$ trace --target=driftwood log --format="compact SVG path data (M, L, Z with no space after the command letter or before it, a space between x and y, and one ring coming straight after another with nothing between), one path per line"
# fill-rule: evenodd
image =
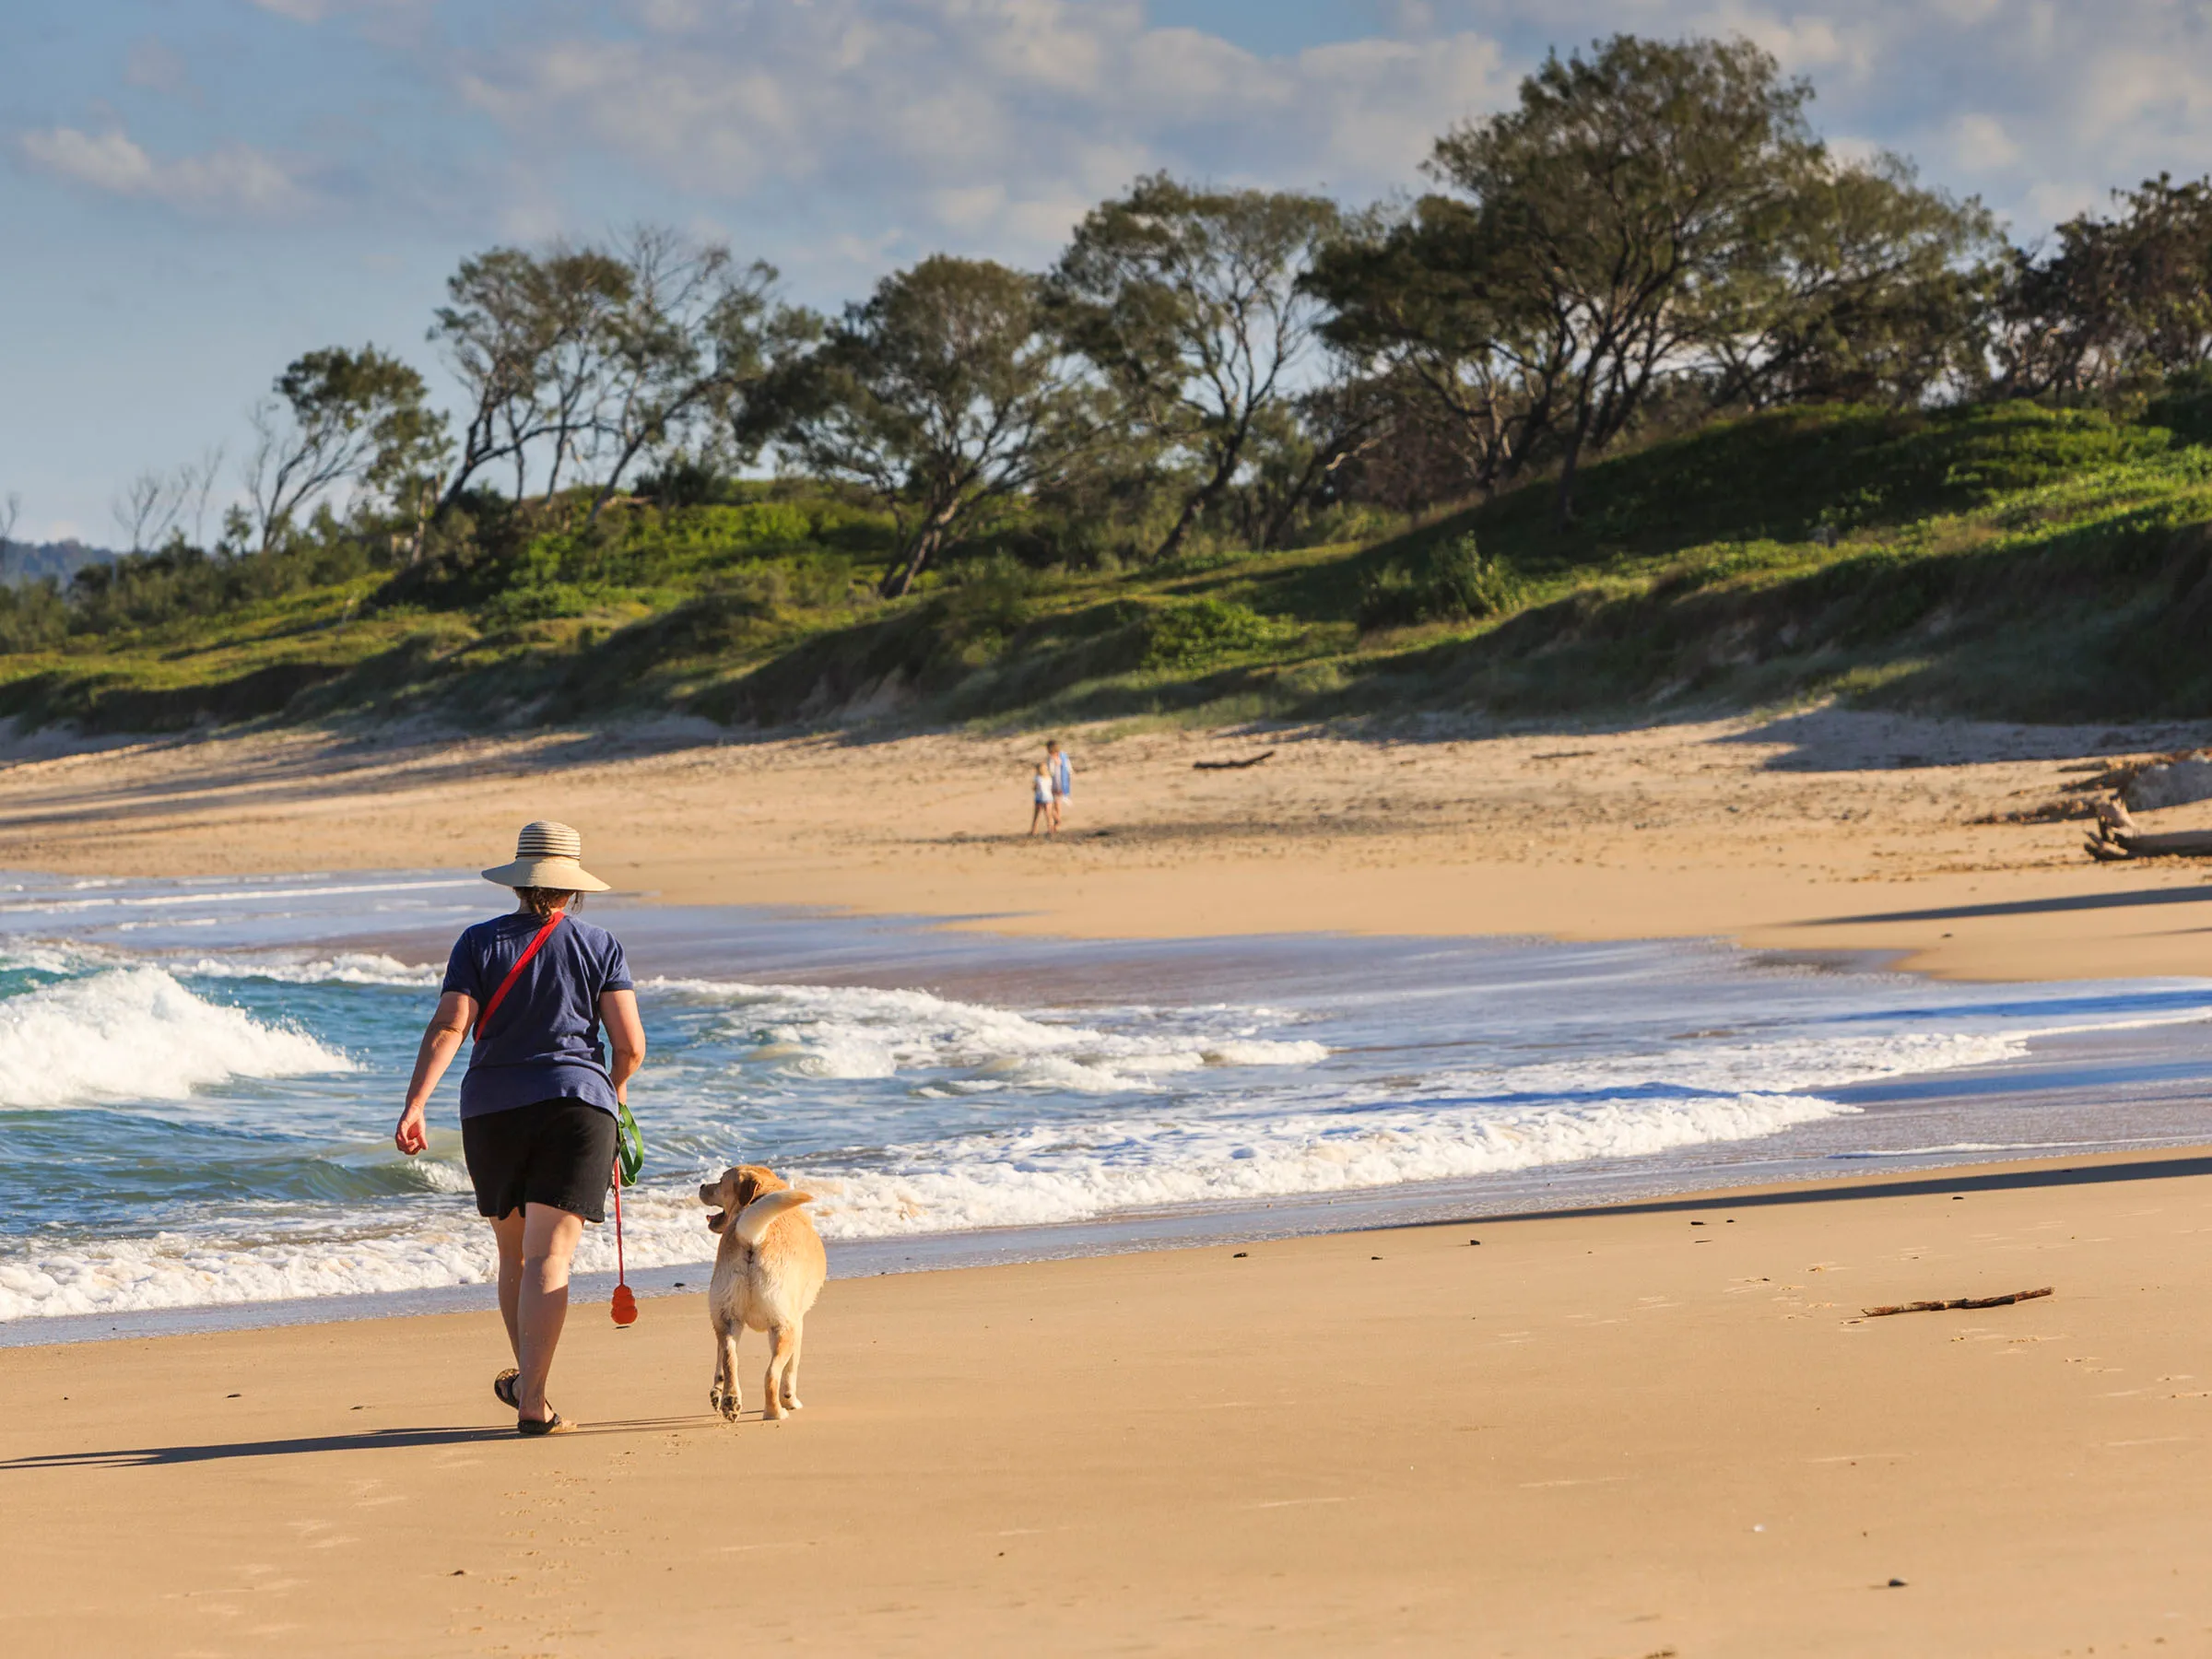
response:
M2161 856L2212 856L2212 830L2153 833L2140 830L2123 799L2114 798L2097 804L2098 831L2085 841L2085 850L2094 858L2103 863Z
M1269 759L1277 751L1272 749L1247 759L1232 760L1203 760L1193 763L1193 770L1241 770L1254 767Z
M2084 844L2093 857L2108 862L2128 859L2170 856L2212 856L2212 830L2159 833L2109 832Z
M1946 1300L1928 1300L1862 1309L1865 1317L1877 1317L1920 1312L1986 1309L2048 1297L2053 1294L2053 1287L2044 1287L1994 1297L1956 1299Z

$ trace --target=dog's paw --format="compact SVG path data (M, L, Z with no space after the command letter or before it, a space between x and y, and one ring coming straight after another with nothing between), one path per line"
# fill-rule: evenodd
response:
M741 1410L741 1404L739 1396L717 1387L710 1392L710 1405L728 1421L735 1421Z
M784 1396L782 1403L786 1409L794 1412L803 1409L803 1403L796 1395L793 1394Z

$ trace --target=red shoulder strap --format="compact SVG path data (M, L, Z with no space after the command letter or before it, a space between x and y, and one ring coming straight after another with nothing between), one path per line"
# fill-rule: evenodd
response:
M480 1041L490 1018L506 997L523 971L546 942L565 913L557 910L547 920L516 960L480 1013L473 1035L475 1041Z

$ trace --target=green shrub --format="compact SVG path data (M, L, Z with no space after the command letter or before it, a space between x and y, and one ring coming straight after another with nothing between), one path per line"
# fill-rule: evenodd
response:
M1288 629L1241 605L1211 598L1184 600L1170 600L1149 610L1143 623L1144 647L1139 665L1146 669L1192 672L1235 654L1262 649L1281 641Z
M1518 607L1524 596L1523 584L1508 567L1479 553L1473 533L1466 533L1443 543L1433 544L1418 554L1392 559L1364 572L1358 618L1361 630L1433 621L1462 621L1506 614Z
M592 598L581 588L566 582L512 588L495 596L477 613L478 625L488 630L532 621L585 615L594 608Z

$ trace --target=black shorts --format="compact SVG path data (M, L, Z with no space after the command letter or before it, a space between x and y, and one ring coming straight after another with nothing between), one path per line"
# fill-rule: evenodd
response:
M562 1098L462 1120L465 1155L481 1216L500 1218L531 1203L549 1206L602 1223L617 1150L616 1116L581 1100Z

